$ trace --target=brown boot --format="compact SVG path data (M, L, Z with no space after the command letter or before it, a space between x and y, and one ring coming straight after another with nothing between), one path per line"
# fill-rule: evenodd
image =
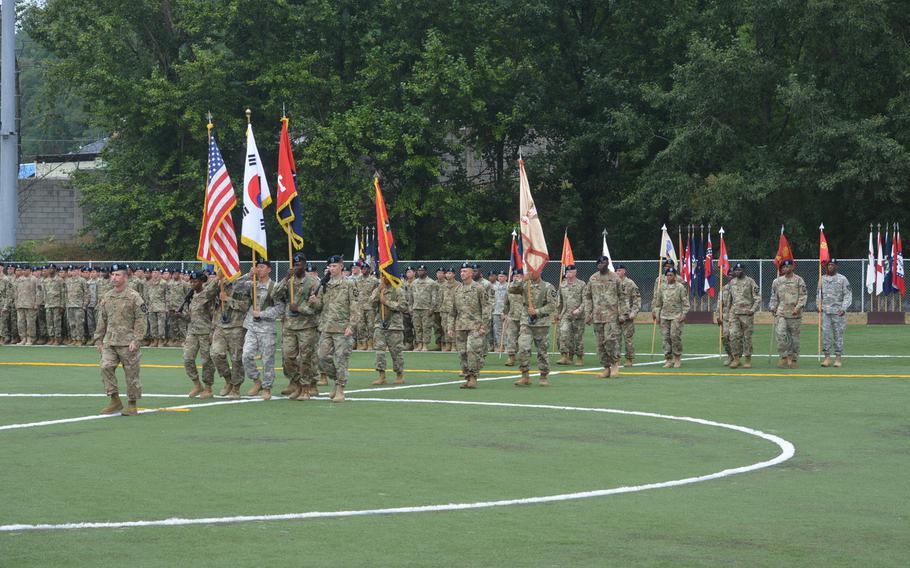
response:
M549 386L548 375L547 373L541 373L539 379L539 386L544 387Z
M219 396L223 397L228 395L230 394L232 390L232 386L229 381L225 378L225 383L223 388L219 391Z
M371 385L377 386L381 385L386 384L386 374L384 370L380 370L382 371L378 371L378 378L371 383Z
M331 398L332 402L337 403L345 402L344 386L336 385L334 392L334 396Z
M584 366L584 356L580 355L576 357L575 362L575 366Z
M297 401L308 401L311 397L311 386L307 385L301 384L301 388L296 398Z
M310 397L315 397L319 395L319 392L317 387L316 384L310 384L307 390Z
M271 389L268 389L262 388L259 393L262 399L262 400L266 401L271 400L272 396L271 393Z
M626 360L625 358L624 364L623 366L627 368L633 367L633 360L628 358Z
M833 366L838 368L842 366L842 356L836 354L835 361L833 365Z
M123 406L121 399L119 398L119 394L111 394L110 397L110 403L106 406L99 412L102 414L112 414L121 410Z
M320 374L320 377L317 383L318 386L327 386L328 384L328 380L327 375L323 374Z
M255 379L252 387L248 392L248 396L257 396L262 389L261 379Z
M611 374L612 366L610 367L605 367L603 371L599 373L598 377L603 379L608 378L610 378Z
M732 369L737 368L740 366L740 356L733 356L732 360L728 366Z
M668 358L662 366L664 368L672 368L673 366L673 360L672 358Z
M367 349L372 351L374 348L373 340L369 339L366 343Z
M202 392L199 396L200 399L208 399L214 396L212 385L206 383Z
M558 362L557 360L557 365L567 365L571 364L571 361L567 353L561 353L561 357Z
M236 400L241 399L241 395L239 391L239 385L231 385L227 396L229 399Z
M476 376L472 375L467 375L465 383L458 388L465 389L475 389L477 386L477 381Z
M334 399L335 395L337 394L338 388L337 384L335 385L334 385L330 393L329 400Z
M825 355L824 359L821 363L821 367L830 367L832 362L831 363L831 359L829 355Z
M302 383L294 382L293 385L293 390L287 396L289 400L296 400L305 392L306 388Z
M34 343L37 345L46 345L47 343L47 339L45 338L40 338Z
M529 386L531 383L528 371L522 371L520 380L514 382L514 386Z
M610 369L610 376L611 378L615 378L620 376L620 369L618 361L617 361L615 362L614 362Z
M743 361L742 368L747 369L753 368L752 367L752 360L751 356L745 356Z
M399 372L401 373L396 373L396 379L394 382L395 385L405 384L405 382L403 372Z
M795 358L790 358L789 361L789 368L794 369L798 368L798 360Z
M203 387L198 379L193 381L192 381L194 386L192 390L188 394L188 398L195 398L200 395L203 391Z
M680 356L674 356L673 359L673 368L680 368L681 366L681 360Z
M778 368L788 368L789 366L789 362L787 358L785 357L780 357L779 361L777 365Z
M296 389L296 384L294 380L291 380L286 388L282 390L280 394L283 396L287 396L293 393Z
M138 414L137 403L133 400L129 400L128 403L127 408L121 411L121 416L132 416Z
M506 363L505 361L505 366L514 366L516 362L515 359L515 355L513 354L509 354Z

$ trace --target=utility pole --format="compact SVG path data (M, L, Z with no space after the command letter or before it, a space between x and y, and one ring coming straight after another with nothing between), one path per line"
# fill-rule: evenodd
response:
M18 133L16 129L17 102L16 97L15 26L16 13L14 0L3 0L0 6L0 79L0 249L15 246L18 215L17 197L18 169Z

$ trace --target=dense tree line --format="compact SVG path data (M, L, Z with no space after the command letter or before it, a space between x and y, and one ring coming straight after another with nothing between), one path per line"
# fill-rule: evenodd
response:
M869 221L906 220L910 174L910 10L896 0L599 0L222 0L48 0L25 11L24 29L54 56L49 76L61 94L82 99L93 126L112 132L105 171L78 176L95 228L109 245L132 257L192 257L198 234L206 160L206 112L214 114L217 138L237 186L242 178L245 108L251 108L261 154L274 172L280 115L286 108L295 140L309 253L349 250L354 227L371 222L370 175L381 172L402 257L414 258L504 257L517 213L517 157L522 150L552 253L557 257L563 229L568 226L579 258L597 255L603 226L608 227L613 254L625 258L654 256L661 224L723 223L734 256L772 256L780 225L784 223L798 256L817 252L817 223L823 220L835 256L864 255ZM273 215L269 215L273 250L285 250ZM479 174L468 166L468 154L482 166Z

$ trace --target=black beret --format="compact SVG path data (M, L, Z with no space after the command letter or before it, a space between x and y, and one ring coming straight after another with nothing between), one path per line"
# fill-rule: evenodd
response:
M427 269L426 265L422 264L421 264L416 268L419 270L427 270Z
M450 266L451 267L447 267L445 271L448 273L449 272L453 273L455 272L454 267Z
M829 259L828 264L832 264L837 265L838 263L836 259L834 258L830 258L830 261Z
M665 275L672 274L676 274L676 271L674 267L669 267L665 269L664 273Z
M315 266L311 263L307 263L306 267L306 271L309 272L315 272L316 270Z
M615 270L626 269L626 266L623 264L617 264L615 268L617 269Z
M781 262L782 266L792 266L793 264L793 263L792 259L786 259Z
M565 271L572 271L576 270L576 266L573 264L568 264L570 265L566 265L564 268Z
M190 274L190 280L199 280L203 282L206 282L208 278L207 274L203 271L192 271Z
M293 256L293 259L294 263L306 263L307 261L306 257L304 253L298 253Z
M461 266L462 269L466 269L472 268L472 265L470 263L466 262L463 262Z
M743 264L739 262L738 262L733 265L732 270L743 270L744 268Z
M120 264L116 264L116 263L111 265L110 270L112 273L118 271L124 270L128 270L128 265Z
M264 258L257 258L256 261L256 265L264 265L271 266L271 264L269 260Z
M518 268L513 271L513 274L523 274L523 270L520 268Z

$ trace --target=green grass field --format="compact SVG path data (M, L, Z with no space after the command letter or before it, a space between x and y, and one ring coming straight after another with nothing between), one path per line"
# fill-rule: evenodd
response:
M685 360L682 370L663 370L644 355L618 379L598 380L594 371L553 375L551 388L515 388L502 358L490 354L478 390L464 391L449 383L458 379L456 354L408 353L408 388L371 391L373 354L355 353L347 403L336 405L325 400L222 403L169 412L0 430L0 566L788 566L906 566L910 545L910 498L909 331L902 327L848 327L847 353L902 357L848 358L842 369L821 369L815 360L816 329L804 327L801 368L782 371L768 364L768 327L757 328L755 369L729 371L716 359ZM95 415L104 404L95 351L88 348L0 347L0 426ZM546 408L410 403L406 400L465 401L615 409L697 418L742 426L778 436L796 446L793 458L772 467L680 486L556 502L455 510L192 525L10 531L9 525L147 521L368 510L510 500L642 485L706 475L773 459L782 450L769 440L713 426L645 416ZM150 409L200 403L182 396L189 388L178 349L145 349L142 356L144 393L140 406ZM692 325L685 329L684 345L689 354L717 352L717 328ZM650 351L651 327L638 327L638 350ZM13 397L9 394L91 394L69 397Z

